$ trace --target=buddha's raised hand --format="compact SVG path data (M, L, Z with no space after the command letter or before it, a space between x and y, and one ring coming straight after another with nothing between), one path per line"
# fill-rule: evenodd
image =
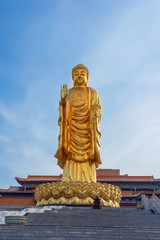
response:
M65 84L61 86L61 98L65 98L68 94L68 85Z

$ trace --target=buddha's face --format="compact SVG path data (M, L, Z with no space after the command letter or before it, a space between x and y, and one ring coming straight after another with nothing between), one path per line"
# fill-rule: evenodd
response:
M87 86L88 77L87 76L87 72L83 69L78 69L74 71L73 76L73 82L74 86L80 86L84 87L82 86Z

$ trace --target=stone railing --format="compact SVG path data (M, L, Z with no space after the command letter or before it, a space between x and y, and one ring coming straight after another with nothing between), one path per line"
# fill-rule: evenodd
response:
M24 209L20 211L11 211L13 210L8 211L4 210L0 210L0 224L5 224L5 217L10 217L8 216L12 217L10 219L13 217L20 217L24 216L29 213L44 213L44 211L49 210L54 210L55 212L60 209L66 207L64 206L45 206L41 207L29 207Z
M159 214L160 214L160 200L154 193L151 198L147 199L149 198L147 196L143 194L141 198L142 200L142 205L144 209L153 211L154 213Z

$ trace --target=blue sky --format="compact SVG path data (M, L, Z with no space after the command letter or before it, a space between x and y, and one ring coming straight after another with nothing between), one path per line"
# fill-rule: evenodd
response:
M136 0L132 1L126 0L65 0L0 0L0 188L7 188L11 185L16 185L14 177L25 177L29 175L54 175L62 173L61 169L56 165L56 160L53 156L56 152L58 140L58 105L60 94L60 86L65 83L72 87L71 72L72 68L79 63L85 64L90 70L88 85L96 89L100 96L102 104L101 136L101 156L103 164L99 168L120 168L122 174L137 175L153 175L157 178L160 177L160 43L160 0Z

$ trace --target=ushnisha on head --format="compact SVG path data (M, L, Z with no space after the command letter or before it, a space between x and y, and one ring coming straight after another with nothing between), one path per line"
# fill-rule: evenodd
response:
M83 87L87 86L88 79L89 73L88 69L85 65L81 64L79 64L75 66L72 70L72 76L74 87Z

